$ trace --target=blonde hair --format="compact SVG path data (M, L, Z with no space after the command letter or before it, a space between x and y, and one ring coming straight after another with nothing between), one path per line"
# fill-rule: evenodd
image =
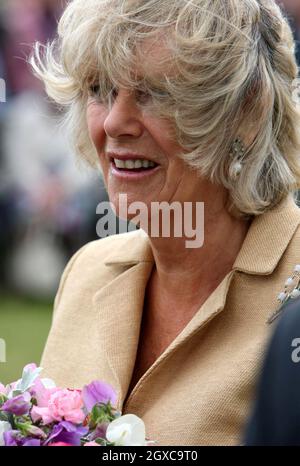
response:
M67 109L66 116L76 151L94 166L97 160L95 149L89 137L86 119L86 105L90 87L99 84L101 99L106 99L115 87L142 88L151 94L151 110L161 117L170 119L174 124L175 136L183 149L181 157L202 175L230 190L231 207L241 215L258 215L271 208L300 187L300 113L295 86L298 70L295 58L295 45L290 27L278 5L272 0L72 0L68 5L58 25L58 38L44 47L37 43L31 61L35 73L44 81L47 93L56 102ZM175 65L176 75L171 75L166 72L159 79L149 76L142 78L132 71L141 61L145 39L163 37L169 49L169 60L163 57L161 61L166 70L170 62ZM256 136L245 152L242 171L235 181L229 175L232 142L239 136L247 135L248 129L254 129Z

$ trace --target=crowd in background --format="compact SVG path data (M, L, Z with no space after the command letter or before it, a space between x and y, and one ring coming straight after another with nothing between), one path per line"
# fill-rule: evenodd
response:
M0 0L0 78L5 79L6 85L6 102L0 104L0 290L10 288L17 291L37 296L50 296L55 292L61 272L67 260L82 244L96 238L96 205L102 200L106 199L106 192L99 176L77 165L71 152L64 132L58 130L58 118L57 109L46 99L41 84L32 74L27 62L34 41L46 42L54 36L57 23L64 6L65 0ZM300 64L300 0L285 0L278 3L285 4L297 41L297 56Z
M76 163L63 130L59 130L59 117L57 108L53 106L45 96L41 83L33 76L28 61L34 41L45 43L54 36L64 2L60 0L12 0L0 3L0 77L6 81L6 102L0 104L0 130L1 134L0 155L0 289L6 289L39 297L51 297L56 290L61 272L70 256L89 240L96 239L96 204L107 198L104 186L99 175Z
M291 25L295 36L296 44L296 55L298 63L300 64L300 1L298 0L278 0L278 3L284 7L286 11Z

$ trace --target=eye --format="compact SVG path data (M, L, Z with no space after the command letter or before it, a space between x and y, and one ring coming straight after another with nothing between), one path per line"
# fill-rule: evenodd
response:
M110 98L113 100L118 96L118 90L115 88L113 88L110 92L108 96Z
M100 89L100 85L98 84L94 84L89 87L89 93L91 96L95 96L99 95Z
M137 102L141 103L145 103L148 102L151 98L151 94L149 92L139 89L138 88L135 92L135 95Z
M109 92L107 89L104 91L99 84L94 84L89 87L89 95L94 98L101 102L106 103L108 103L112 101L117 97L118 93L117 88L112 88Z
M145 104L150 103L154 101L158 101L162 102L163 101L170 100L171 98L170 94L165 90L164 89L154 88L151 87L149 90L145 89L136 89L135 93L136 101L140 104Z

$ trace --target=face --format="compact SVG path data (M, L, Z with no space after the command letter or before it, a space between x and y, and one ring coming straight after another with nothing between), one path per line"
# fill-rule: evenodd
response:
M188 201L197 202L216 198L216 192L217 188L207 181L201 180L195 171L190 168L178 155L183 150L174 137L174 129L170 121L157 117L146 108L150 96L121 88L115 91L113 100L110 106L92 96L88 99L87 110L87 122L90 137L97 151L109 197L115 207L118 215L119 194L127 194L127 200L128 204L136 201L140 201L147 205L149 212L152 202L160 202L164 201L170 203L177 201L181 203ZM155 49L151 54L147 53L147 70L155 70Z

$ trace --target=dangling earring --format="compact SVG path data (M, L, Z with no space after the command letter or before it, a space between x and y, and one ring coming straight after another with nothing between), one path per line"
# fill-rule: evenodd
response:
M234 180L236 180L240 174L242 170L242 161L246 150L242 140L239 137L233 142L230 154L231 158L232 156L232 161L229 168L229 176Z

